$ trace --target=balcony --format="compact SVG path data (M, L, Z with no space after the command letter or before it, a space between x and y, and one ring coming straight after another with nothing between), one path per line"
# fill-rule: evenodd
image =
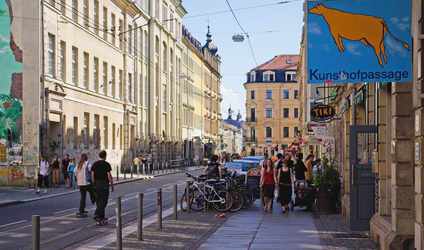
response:
M257 142L257 138L255 137L246 137L246 142Z
M253 123L253 122L257 122L257 118L255 117L247 117L246 119L246 123L250 122Z

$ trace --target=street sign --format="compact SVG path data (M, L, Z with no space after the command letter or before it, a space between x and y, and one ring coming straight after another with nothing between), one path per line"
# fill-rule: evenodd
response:
M387 0L335 0L331 1L307 1L307 46L307 68L308 83L316 84L330 81L334 83L367 82L409 82L412 78L411 70L412 66L411 21L411 1Z
M335 111L333 107L328 105L316 105L310 110L311 119L318 121L325 121L330 119L335 116Z

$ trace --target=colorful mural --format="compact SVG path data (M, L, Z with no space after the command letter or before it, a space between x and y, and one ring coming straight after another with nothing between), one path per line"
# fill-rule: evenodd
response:
M22 152L17 148L22 148L22 117L22 52L15 43L11 31L11 24L13 21L13 14L10 0L0 0L0 147L5 146L7 135L9 128L12 132L12 147L17 150L10 150L12 154L10 158L13 161L17 160L22 162ZM15 157L15 155L19 155L21 157Z

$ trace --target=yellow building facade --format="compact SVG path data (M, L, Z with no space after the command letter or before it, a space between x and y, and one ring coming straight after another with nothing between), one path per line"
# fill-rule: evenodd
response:
M298 121L299 113L298 90L298 85L295 81L297 66L299 59L299 55L279 55L265 63L251 70L247 75L247 81L244 85L246 92L246 151L252 155L262 155L266 152L271 156L283 151L294 142L298 135Z

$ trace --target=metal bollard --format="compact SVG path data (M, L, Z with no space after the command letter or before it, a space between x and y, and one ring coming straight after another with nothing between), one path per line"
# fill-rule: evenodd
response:
M189 202L190 198L189 199L190 195L190 181L187 181L186 184L186 199L187 209L187 213L190 213L190 200Z
M127 171L125 164L124 165L124 180L126 180L126 169Z
M40 216L38 215L33 215L32 218L32 250L39 250L40 248Z
M121 211L121 197L117 196L119 197L116 197L116 221L117 219L116 226L116 249L118 250L122 250L122 230Z
M162 229L162 189L160 188L158 188L157 198L158 202L158 229Z
M205 198L204 200L204 212L206 212L208 208L208 207L209 206L207 201ZM207 193L205 192L206 190L206 188L204 184L203 187L203 193Z
M118 182L119 178L119 166L116 166L116 167L117 176L116 174L117 178L116 176Z
M129 166L131 170L131 180L133 177L133 172L134 168L130 165Z
M137 235L137 239L138 241L142 241L142 234L143 216L143 202L144 194L142 193L138 193L138 220L137 227L138 225Z
M177 203L178 205L177 196L177 185L174 185L173 193L174 195L174 214L173 219L176 220L177 220Z
M162 173L164 172L164 165L163 161L161 165Z

